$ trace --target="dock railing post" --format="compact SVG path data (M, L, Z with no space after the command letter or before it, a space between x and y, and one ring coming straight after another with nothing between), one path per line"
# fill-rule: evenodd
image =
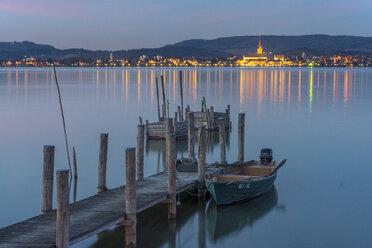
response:
M167 152L167 156L168 178L168 201L169 199L168 206L168 219L172 219L176 218L176 152L175 135L173 134L168 134L166 148Z
M173 119L171 118L166 118L165 121L165 138L167 138L167 135L174 132L173 123Z
M136 221L137 223L136 216L136 182L135 177L136 173L135 162L135 148L127 148L125 152L126 160L126 174L125 197L125 204L126 208L125 219L127 224L125 226L125 237L126 247L136 247Z
M220 155L220 164L225 164L227 163L226 158L226 151L225 134L225 119L223 118L219 118L219 137Z
M100 135L100 148L99 157L98 176L98 183L97 192L100 193L101 193L107 190L106 185L106 174L107 160L108 140L108 134L106 133Z
M54 157L55 147L53 146L44 146L43 153L43 166L42 187L42 195L41 212L42 214L48 211L52 210L53 190L54 167Z
M69 170L58 170L56 174L56 187L57 199L56 222L56 248L68 248L69 246L70 231L69 210Z
M141 124L137 126L137 140L136 159L136 180L141 181L139 180L143 180L144 176L143 168L144 166L144 130L145 126Z
M199 199L201 198L202 194L202 189L204 186L204 179L206 167L206 127L207 126L203 125L199 128L198 142L199 146L198 153L198 193Z
M239 113L238 124L238 161L239 163L243 163L244 161L244 136L245 118L245 113Z
M194 144L194 112L189 112L187 113L188 127L188 156L189 158L193 158L195 157Z

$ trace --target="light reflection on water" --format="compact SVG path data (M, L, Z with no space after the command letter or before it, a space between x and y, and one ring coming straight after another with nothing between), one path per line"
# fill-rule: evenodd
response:
M245 159L257 159L261 147L272 147L277 161L288 157L288 162L281 171L276 182L275 203L272 208L258 207L260 203L246 203L217 211L217 217L211 222L211 205L198 207L192 199L185 200L179 209L175 238L169 237L166 214L166 208L160 206L147 214L139 228L143 240L154 240L151 247L168 247L168 238L178 247L237 247L249 244L256 247L271 247L275 245L282 247L345 247L356 245L364 247L372 245L372 238L368 234L372 227L372 197L368 197L372 189L369 177L372 171L369 161L369 151L372 146L372 112L370 108L372 101L372 70L359 68L349 69L320 68L248 69L183 69L184 105L190 104L192 110L199 110L201 99L205 95L208 106L213 105L216 111L224 111L227 104L231 104L232 130L228 137L227 160L233 162L237 157L236 119L239 112L246 112L246 134ZM109 146L107 180L108 187L114 187L124 184L124 147L135 146L138 115L153 122L157 117L155 78L164 75L167 97L171 105L171 113L175 112L175 105L180 103L179 90L179 69L105 69L85 68L81 69L57 68L61 89L71 147L76 146L79 173L76 200L96 193L99 133L109 132ZM0 73L0 185L3 189L2 196L0 228L40 213L42 160L42 146L48 144L56 145L55 168L66 168L67 164L57 94L51 69L1 68ZM164 169L164 143L149 141L145 148L145 177ZM114 229L115 236L105 232L76 246L114 247L109 244L122 244L120 230ZM207 160L212 162L219 160L217 136L210 136ZM187 155L185 142L178 142L178 156ZM199 217L204 221L205 227L198 229ZM210 223L215 223L214 229L210 229ZM110 243L104 238L105 234L110 238ZM241 222L236 220L241 215Z

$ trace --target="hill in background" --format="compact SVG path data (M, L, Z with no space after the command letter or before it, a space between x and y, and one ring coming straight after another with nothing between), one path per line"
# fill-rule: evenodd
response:
M289 56L300 56L304 51L307 55L320 56L326 56L338 54L351 55L372 55L372 37L345 36L315 35L283 36L268 35L262 35L261 40L263 49L265 53L282 54ZM164 57L187 57L208 58L215 57L240 56L245 53L255 53L257 47L259 36L236 36L209 40L201 39L193 39L152 49L137 49L113 51L114 58L137 58L144 54L150 56L160 55ZM0 42L0 60L13 59L21 59L25 57L33 57L41 59L67 59L72 58L91 59L108 58L111 51L94 51L83 49L58 49L49 45L42 45L27 41L22 42Z

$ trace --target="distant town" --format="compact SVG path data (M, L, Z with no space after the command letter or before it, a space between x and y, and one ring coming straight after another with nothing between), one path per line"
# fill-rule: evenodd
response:
M123 58L114 58L112 51L109 58L91 59L72 58L56 60L50 59L38 59L31 57L27 57L17 60L2 60L0 57L0 66L5 67L43 67L54 66L77 67L372 67L372 55L356 55L312 56L307 56L304 51L301 56L287 56L263 51L260 38L256 53L252 54L244 54L240 56L205 58L184 57L180 58L176 58L164 57L159 55L155 56L149 56L144 54L136 58L127 59Z

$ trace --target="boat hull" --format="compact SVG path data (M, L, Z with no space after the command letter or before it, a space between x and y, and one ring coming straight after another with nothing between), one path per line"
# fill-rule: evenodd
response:
M270 176L257 180L250 180L223 182L215 182L212 180L206 178L206 186L212 197L218 205L225 205L233 203L242 200L254 198L270 190L274 183L277 175L276 172L274 175Z

